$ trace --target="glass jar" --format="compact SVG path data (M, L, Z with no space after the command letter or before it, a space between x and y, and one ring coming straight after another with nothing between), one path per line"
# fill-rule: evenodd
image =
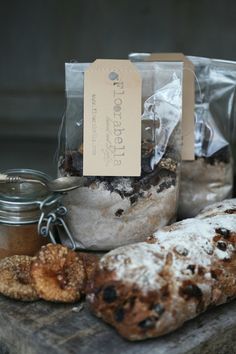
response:
M48 242L56 243L55 233L56 225L63 226L66 233L69 237L72 244L72 248L74 248L73 241L68 229L65 224L63 218L67 211L60 203L62 197L62 193L53 193L49 191L43 183L51 180L51 177L39 171L24 169L16 169L3 172L11 178L9 183L0 183L0 259L12 255L27 255L32 256L39 250L42 245ZM13 179L17 176L30 180L28 182L20 183ZM30 179L41 181L42 183L31 182Z

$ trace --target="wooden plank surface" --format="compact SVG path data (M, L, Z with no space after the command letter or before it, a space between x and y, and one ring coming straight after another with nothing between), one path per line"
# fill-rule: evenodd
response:
M93 316L88 310L87 305L83 303L83 309L78 312L79 302L75 305L66 305L49 303L41 301L30 303L21 303L0 297L0 354L40 354L44 353L57 354L72 354L76 353L87 354L97 353L102 354L204 354L236 354L236 301L211 310L186 324L181 329L161 338L133 343L122 339L112 328Z

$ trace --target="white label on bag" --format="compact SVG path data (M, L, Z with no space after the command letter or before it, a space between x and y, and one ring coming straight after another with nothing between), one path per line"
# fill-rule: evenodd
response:
M135 66L129 60L96 60L85 73L84 82L84 131L83 162L83 175L88 176L140 176L141 170L141 91L142 82L141 78Z

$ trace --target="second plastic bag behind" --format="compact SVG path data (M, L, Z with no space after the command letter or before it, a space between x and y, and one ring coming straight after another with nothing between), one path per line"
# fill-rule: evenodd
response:
M158 228L173 222L176 218L181 155L182 76L183 63L152 63L136 63L135 65L142 78L142 110L141 125L142 129L141 146L141 177L121 177L87 176L83 187L68 194L65 198L63 203L68 209L68 215L67 222L77 245L78 249L99 250L109 250L119 246L144 240ZM61 145L59 163L59 175L83 176L83 111L84 89L84 73L90 64L71 63L66 65L66 92L67 104L64 125L64 144Z
M194 132L195 138L194 145L195 159L192 161L182 161L181 174L179 203L178 210L178 218L182 219L196 216L202 208L210 204L232 197L233 181L233 161L229 141L234 141L235 131L235 112L234 105L235 97L236 63L228 61L189 56L188 59L194 64L195 74L195 104L194 111L195 125ZM133 62L149 61L150 53L133 53L129 57ZM224 130L225 137L221 134ZM221 130L217 127L221 125Z
M236 64L230 62L205 58L193 57L187 57L193 62L197 79L195 83L195 161L183 161L182 165L181 176L179 208L178 213L180 218L192 217L198 214L201 209L210 204L232 197L233 181L233 160L229 143L218 128L218 125L228 126L230 121L234 122L234 112L232 105L235 89L235 70ZM227 139L230 134L226 134Z

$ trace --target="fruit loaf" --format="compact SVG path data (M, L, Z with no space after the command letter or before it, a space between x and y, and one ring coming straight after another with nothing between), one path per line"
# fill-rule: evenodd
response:
M165 334L178 328L185 322L193 318L210 307L222 304L236 297L236 198L209 206L195 218L185 220L159 230L145 242L121 247L110 252L101 259L96 273L88 288L87 298L93 312L107 322L115 327L122 336L130 340L140 340Z

